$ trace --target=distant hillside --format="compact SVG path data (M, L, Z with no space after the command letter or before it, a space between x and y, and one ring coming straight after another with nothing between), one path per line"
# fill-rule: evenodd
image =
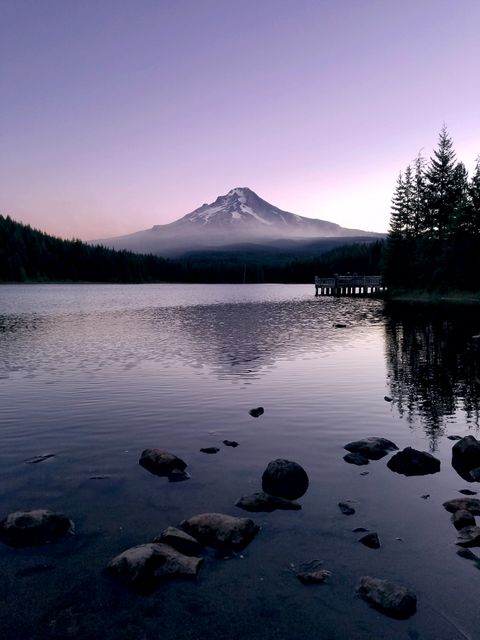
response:
M383 256L383 241L377 241L338 245L339 239L318 243L300 243L296 253L290 244L259 250L257 246L246 245L224 252L200 252L181 259L174 260L93 246L77 240L69 241L59 239L0 215L0 282L83 282L140 283L157 282L226 283L245 282L256 283L267 282L312 283L314 275L330 275L336 272L377 273L381 267Z
M173 257L180 257L191 251L211 251L233 245L245 243L264 246L283 241L291 243L331 238L340 239L356 237L379 239L383 235L366 231L344 228L337 224L323 220L307 218L290 212L284 211L264 200L247 187L238 187L219 197L213 203L205 204L171 224L156 225L150 229L119 237L99 240L101 244L113 248Z

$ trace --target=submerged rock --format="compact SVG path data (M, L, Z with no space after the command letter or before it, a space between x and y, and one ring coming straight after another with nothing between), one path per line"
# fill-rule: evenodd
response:
M460 492L458 493L462 493L464 495L473 496L471 495L475 495L478 493L475 491L473 491L469 489L463 489L458 491Z
M192 477L190 475L187 471L178 469L173 469L168 475L168 481L171 482L181 482L187 480L188 480Z
M208 454L215 454L219 452L220 450L219 448L215 447L204 447L206 448L201 448L200 451L201 452Z
M470 482L480 480L480 442L473 435L469 435L458 440L452 449L452 466L462 478Z
M362 532L366 532L369 530L364 527L357 527L352 530L352 531L356 533Z
M172 471L177 470L183 471L188 465L174 454L154 448L150 448L143 451L139 460L139 464L153 474L160 476L168 476Z
M55 454L49 453L48 454L44 454L32 457L23 461L26 463L29 464L37 464L44 461L52 458L55 457Z
M319 584L325 584L325 583L331 575L331 572L326 570L319 570L315 571L298 572L296 576L300 582L306 585Z
M6 518L0 521L0 538L3 542L12 546L28 546L59 542L74 534L74 523L69 518L62 514L57 513L44 509L37 509L29 511L20 511L9 514Z
M180 526L185 531L196 538L199 542L207 546L223 549L240 550L244 549L253 539L261 528L248 518L241 518L219 513L204 513L192 517L182 522Z
M129 548L114 558L109 564L106 571L115 578L133 587L145 590L149 590L155 587L159 581L166 578L177 577L195 578L199 572L203 559L183 555L169 545L158 543L150 543Z
M195 538L184 531L175 527L170 526L163 530L162 533L153 540L154 543L163 543L172 547L177 551L187 556L197 556L202 551L203 547Z
M271 495L293 500L297 499L304 495L308 489L309 483L308 476L302 466L295 462L283 459L277 459L270 462L267 467L262 476L262 487L263 491Z
M366 457L359 453L347 453L343 458L346 462L350 464L354 464L360 466L369 464L369 460Z
M408 618L416 612L416 608L417 600L415 595L406 588L390 581L368 576L363 576L360 580L357 587L357 592L367 601L380 611L393 617L402 618Z
M458 498L447 501L443 503L444 508L449 512L452 513L459 510L464 510L468 511L473 515L480 515L480 500L476 498Z
M41 563L39 564L33 565L17 571L15 576L22 577L28 577L56 569L54 565L45 563Z
M271 512L275 510L299 510L303 507L297 502L276 496L273 496L264 492L260 492L241 497L234 505L250 512Z
M456 543L458 546L467 547L471 547L480 546L480 527L474 526L469 526L462 528L459 532L459 537Z
M460 440L462 439L462 436L456 435L450 435L446 438L453 441Z
M343 515L348 515L346 516L355 514L355 509L348 504L344 502L341 502L337 504L339 505L338 506Z
M345 449L353 453L358 453L370 460L379 460L392 451L398 450L398 447L394 443L387 439L379 437L368 437L363 439L351 442L344 446Z
M225 440L223 440L223 444L226 446L230 447L235 448L239 446L239 443L235 441Z
M249 415L256 418L260 417L264 412L264 408L262 407L257 407L259 408L254 408L249 411Z
M458 530L468 527L475 526L476 522L474 516L469 511L465 510L456 510L452 515L451 520L454 526Z
M378 535L376 532L371 532L373 533L368 533L364 536L359 539L359 542L368 547L373 549L377 549L381 547Z
M410 447L408 447L393 456L387 463L388 468L397 473L408 476L414 476L432 474L436 473L440 471L440 461L430 454L426 452L416 450Z

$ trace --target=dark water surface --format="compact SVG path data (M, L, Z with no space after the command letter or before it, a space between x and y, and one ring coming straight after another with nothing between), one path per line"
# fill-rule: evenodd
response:
M43 507L67 513L77 524L77 536L61 544L18 550L0 544L0 637L5 640L48 638L182 640L213 638L369 640L373 638L444 639L479 638L480 572L472 562L456 556L455 531L442 504L468 485L451 467L451 434L478 433L480 344L471 336L480 333L480 313L467 309L392 308L377 300L313 298L313 286L253 285L76 285L0 286L0 518L14 510ZM296 460L309 472L310 488L302 500L303 511L252 515L263 530L241 555L227 561L208 556L197 582L167 582L151 595L138 595L113 582L101 572L112 557L128 547L152 540L162 529L196 513L211 511L248 515L233 505L238 497L260 489L260 477L267 463L278 456ZM390 472L384 459L361 468L343 462L343 444L370 435L385 436L403 445L431 451L442 460L439 475L407 478ZM355 596L355 585L362 574L388 578L410 587L418 596L417 614L405 622L386 618ZM192 480L171 484L138 466L139 455L146 446L172 451L187 461ZM291 567L318 558L333 575L328 585L307 587L298 582ZM351 529L361 526L378 532L382 545L378 551L363 547ZM336 503L352 499L357 514L346 518ZM48 452L56 456L38 464L26 464L23 460ZM256 420L247 411L262 404L265 414ZM218 455L204 455L200 447L220 446ZM223 439L238 440L236 450L222 446ZM30 570L48 564L48 571Z

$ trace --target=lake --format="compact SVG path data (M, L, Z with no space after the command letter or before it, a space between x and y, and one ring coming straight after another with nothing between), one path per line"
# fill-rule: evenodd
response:
M314 297L314 285L13 285L0 287L0 519L13 511L42 507L63 512L76 522L76 535L63 543L18 549L0 543L0 625L2 640L69 638L117 640L269 639L456 639L478 637L480 574L474 563L456 555L456 533L441 503L460 496L458 489L478 487L461 479L451 466L451 435L478 434L480 346L472 336L480 332L480 313L473 308L397 307L375 299ZM263 529L243 553L222 560L209 553L197 581L167 581L151 594L143 596L115 582L102 571L114 556L131 546L151 541L161 530L195 514L210 511L252 517ZM249 514L234 506L239 497L261 489L261 476L270 459L294 459L306 469L311 483L298 511ZM365 436L380 436L432 453L441 460L441 473L408 478L388 470L385 458L360 468L343 461L345 443ZM387 578L411 588L418 596L418 612L408 620L394 620L376 611L354 593L357 582L363 574ZM152 446L175 453L187 462L191 480L175 484L151 474L137 464L141 451ZM333 574L324 586L304 586L296 578L294 568L316 559ZM378 532L382 548L373 551L358 542L357 526ZM339 501L351 501L357 513L345 517L338 508ZM27 464L26 459L49 452L55 456L37 464ZM264 415L252 418L249 409L263 405ZM203 454L201 447L220 447L216 455ZM239 441L237 449L223 446L223 439Z

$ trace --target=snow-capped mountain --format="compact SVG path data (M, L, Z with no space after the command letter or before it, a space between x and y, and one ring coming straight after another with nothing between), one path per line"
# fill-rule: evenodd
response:
M369 232L343 228L337 224L317 219L312 219L284 211L264 200L247 187L238 187L229 191L226 195L220 196L212 203L205 204L171 224L156 225L151 229L124 236L102 240L102 244L118 249L127 249L138 252L146 252L166 255L197 248L211 248L242 243L259 243L280 240L289 240L363 236L374 236L379 235Z

